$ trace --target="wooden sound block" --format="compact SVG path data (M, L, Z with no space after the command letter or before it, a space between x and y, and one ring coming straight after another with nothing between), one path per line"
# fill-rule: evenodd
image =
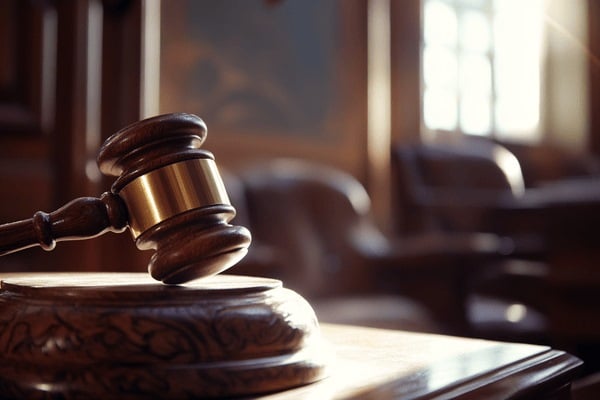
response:
M310 305L296 293L283 287L280 281L260 278L220 275L177 286L170 286L157 282L144 273L37 273L2 275L0 294L0 398L121 399L161 398L166 399L242 396L281 390L323 379L328 356L321 340L318 322Z

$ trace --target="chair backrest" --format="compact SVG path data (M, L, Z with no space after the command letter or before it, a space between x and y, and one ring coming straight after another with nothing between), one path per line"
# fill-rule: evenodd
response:
M534 146L511 144L509 148L517 157L522 167L526 187L536 187L566 179L572 179L600 177L600 158L584 151L565 148L557 145L545 144L541 144Z
M405 219L399 223L404 231L424 230L438 228L442 225L465 222L468 227L470 217L476 218L475 214L455 216L449 214L451 208L456 212L461 211L456 206L461 204L483 205L487 202L493 202L500 196L521 196L525 189L523 177L519 162L513 154L501 145L486 140L465 140L451 143L431 143L406 146L400 146L393 151L396 202L400 210L398 218ZM443 204L449 205L448 209L444 210ZM441 212L446 214L441 222ZM453 228L445 225L440 228Z
M278 159L248 168L240 175L244 186L249 225L255 241L272 246L279 255L282 265L280 278L291 288L310 298L329 295L343 290L352 279L352 271L360 261L353 249L352 235L368 218L370 210L370 199L363 186L353 177L336 169L299 160Z
M426 186L470 190L508 190L516 195L521 194L524 189L523 178L519 162L515 156L503 146L491 142L477 141L455 144L422 144L413 149L416 153L416 160L423 182Z

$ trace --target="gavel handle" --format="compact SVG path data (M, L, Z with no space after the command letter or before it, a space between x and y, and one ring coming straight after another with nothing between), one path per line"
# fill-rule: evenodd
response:
M37 211L31 219L0 225L0 256L38 245L45 250L51 250L56 246L56 241L84 239L94 237L109 231L116 232L121 232L127 227L128 219L126 206L118 195L107 191L100 198L86 197L75 199L52 213Z

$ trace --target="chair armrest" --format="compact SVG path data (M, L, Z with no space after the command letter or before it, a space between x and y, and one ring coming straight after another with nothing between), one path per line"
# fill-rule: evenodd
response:
M503 258L510 254L514 247L511 239L488 233L450 233L434 232L395 238L387 238L373 227L365 224L351 233L351 241L359 256L364 259L366 264L375 269L392 269L408 273L412 270L419 271L426 269L430 271L451 266L458 266L462 268L468 264L477 264Z

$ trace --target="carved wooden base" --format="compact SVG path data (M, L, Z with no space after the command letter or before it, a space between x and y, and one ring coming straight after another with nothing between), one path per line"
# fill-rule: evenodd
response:
M120 399L217 397L247 395L280 390L316 381L324 377L327 353L322 346L318 324L310 305L296 293L282 287L278 280L222 275L177 286L162 285L143 273L56 273L52 274L15 274L1 276L0 305L0 398Z

